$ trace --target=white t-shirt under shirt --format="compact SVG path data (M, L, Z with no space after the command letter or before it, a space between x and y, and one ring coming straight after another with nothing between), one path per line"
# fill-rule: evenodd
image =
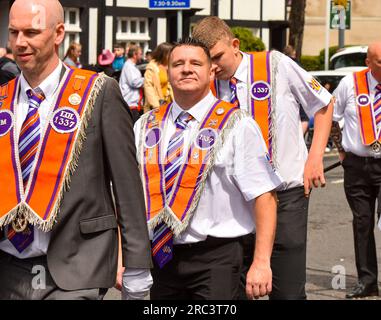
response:
M313 89L310 83L312 76L291 59L277 51L272 51L271 56L272 62L276 61L277 67L272 66L272 90L276 92L272 94L272 107L274 110L275 122L275 139L274 162L282 177L286 181L285 190L303 185L303 177L304 167L308 154L303 135L299 112L300 104L310 118L319 110L329 104L331 96L327 90L321 86L319 90ZM251 86L248 80L249 60L249 55L242 52L243 58L234 76L238 80L237 85L237 94L241 109L249 111L249 90ZM231 92L228 81L219 80L219 87L220 99L230 102Z

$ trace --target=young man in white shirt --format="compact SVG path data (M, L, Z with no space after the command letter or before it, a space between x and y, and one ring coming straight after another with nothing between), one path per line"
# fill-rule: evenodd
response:
M231 104L216 99L208 88L213 75L209 51L202 43L189 39L178 44L172 49L169 60L169 79L173 88L175 101L143 116L134 126L139 160L146 201L147 217L155 266L152 272L154 282L151 292L151 299L237 299L242 255L242 237L252 232L255 227L257 232L257 249L247 277L246 292L249 299L257 298L272 292L270 259L276 225L276 201L274 189L281 185L282 181L272 166L260 130L253 119Z
M143 112L143 92L144 78L139 70L135 65L140 62L142 58L142 48L136 45L130 46L127 54L128 58L123 67L120 78L119 83L123 97L130 109L132 113L134 121L135 121L140 117Z
M325 185L323 170L323 156L331 125L332 113L331 96L316 80L289 58L279 52L265 52L249 54L240 51L239 42L225 22L217 17L207 17L200 21L193 30L193 37L203 41L210 50L213 62L216 67L216 80L212 87L217 97L223 100L232 102L251 114L260 126L270 152L271 158L286 184L285 188L278 193L277 232L272 257L273 291L269 299L305 299L307 223L308 207L308 197L313 186ZM314 137L309 155L305 146L299 113L299 105L301 105L309 117L315 116ZM248 261L252 251L251 240L247 238L248 244L247 249Z
M375 204L378 200L377 214L380 214L381 154L380 134L381 88L381 41L369 45L366 63L369 68L344 77L333 94L336 99L333 117L334 121L332 130L333 139L337 146L344 171L344 187L347 200L353 214L353 226L356 266L358 274L358 284L345 297L350 298L359 298L369 296L378 296L378 266L374 234L375 214ZM342 133L338 122L344 118L344 125Z

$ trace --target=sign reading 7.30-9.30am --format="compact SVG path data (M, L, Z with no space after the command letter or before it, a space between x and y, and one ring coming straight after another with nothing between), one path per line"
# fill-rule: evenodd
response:
M168 10L172 9L176 10L183 9L190 9L190 0L149 0L149 9L163 9Z

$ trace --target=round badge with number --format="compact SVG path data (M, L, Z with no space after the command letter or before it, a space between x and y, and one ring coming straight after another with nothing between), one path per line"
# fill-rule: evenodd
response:
M160 128L158 127L154 127L149 130L146 135L145 144L146 148L152 148L156 146L160 141L162 137L162 133Z
M5 135L10 131L14 124L14 116L12 112L8 110L1 110L0 113L0 137Z
M218 137L217 132L213 129L207 128L203 128L205 129L200 130L199 134L197 135L196 142L195 142L197 147L203 150L207 150L211 148L215 143Z
M370 102L370 100L369 95L365 94L359 94L361 95L357 96L356 101L357 99L357 104L360 106L368 106Z
M51 120L50 119L50 123L54 130L59 133L70 133L74 131L79 127L80 121L80 117L78 113L75 109L68 107L62 107L55 111Z
M75 93L73 94L71 94L68 99L70 104L75 106L80 104L82 100L81 96L79 94Z
M270 87L269 83L268 83L264 81L257 81L252 84L250 92L251 95L254 100L263 100L267 99L270 95L271 91L271 87Z

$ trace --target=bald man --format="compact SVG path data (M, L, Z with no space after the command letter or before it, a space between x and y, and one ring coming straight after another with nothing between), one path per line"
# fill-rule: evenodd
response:
M145 219L145 207L136 159L131 115L121 95L117 82L108 77L80 69L72 70L63 65L58 56L58 48L64 39L63 8L57 0L16 0L10 10L9 23L9 44L23 74L0 88L0 171L4 173L0 177L0 299L102 299L109 288L115 285L118 261L118 237L121 241L119 284L123 283L122 290L125 299L140 299L146 295L152 283L150 247Z
M346 76L341 82L333 94L336 98L333 117L334 121L332 132L333 138L340 152L340 157L344 171L344 187L347 200L353 214L353 228L356 265L358 276L358 283L345 297L350 298L358 298L378 295L378 274L376 248L374 235L375 215L375 204L378 199L378 215L380 214L381 157L380 131L381 127L381 42L369 45L366 61L368 68L362 71ZM342 133L337 122L344 118L344 127Z

